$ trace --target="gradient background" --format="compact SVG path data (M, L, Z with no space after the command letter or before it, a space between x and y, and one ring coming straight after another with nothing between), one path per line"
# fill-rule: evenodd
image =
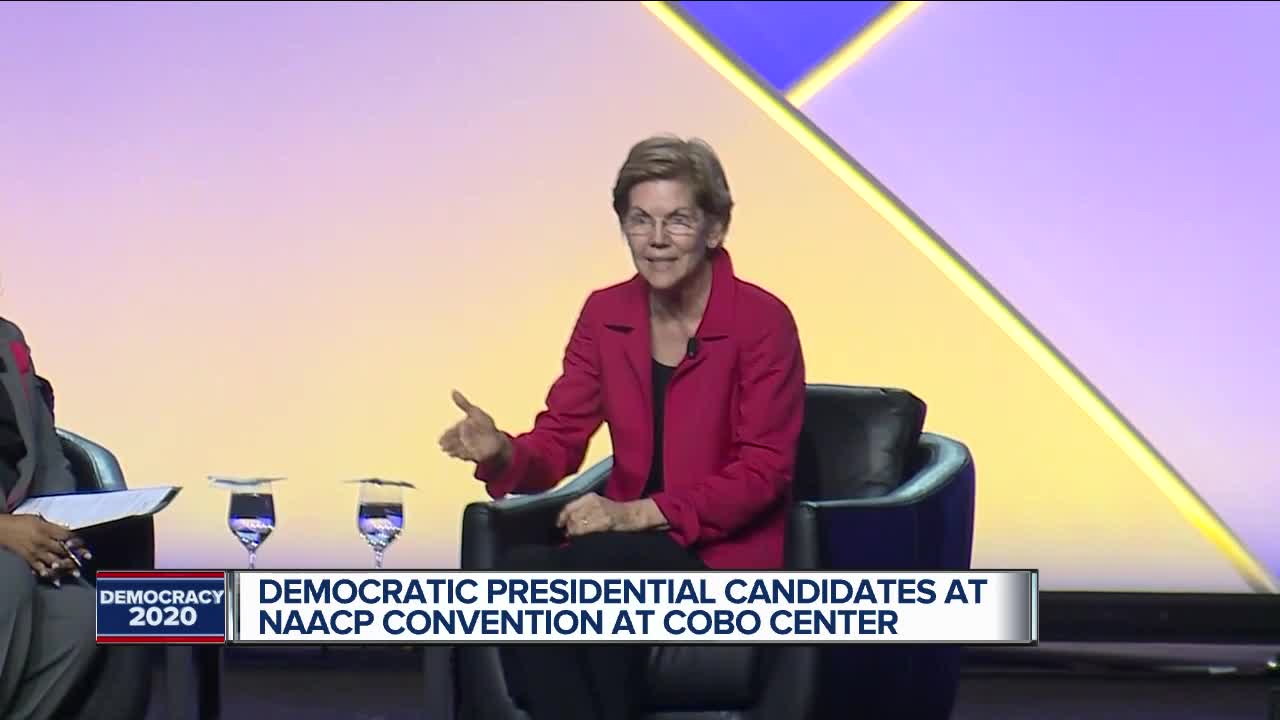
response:
M227 496L205 485L208 473L287 474L276 490L280 528L259 554L260 567L366 567L372 555L355 532L355 490L340 481L373 473L414 481L405 536L388 554L388 567L456 567L461 508L485 496L465 466L439 455L435 437L457 417L447 393L459 387L514 432L528 427L558 369L571 324L588 292L632 273L608 200L613 177L630 143L655 131L704 136L723 156L738 205L730 247L740 274L785 298L800 324L811 381L908 387L930 403L929 428L969 443L980 470L974 566L1040 568L1045 590L1250 591L1247 581L1094 421L1032 359L888 222L641 5L630 4L6 5L0 9L1 312L26 329L41 371L58 387L59 423L111 447L134 485L183 484L184 494L158 518L160 563L167 566L242 566L246 557L225 526ZM1275 387L1274 290L1263 276L1273 254L1262 210L1277 147L1269 128L1280 94L1264 79L1277 51L1266 39L1280 12L1265 4L1076 5L927 4L801 109L975 266L1149 438L1273 573L1280 569L1280 543L1265 533L1280 497L1263 435L1280 413ZM684 8L780 92L862 28L886 3L797 8L779 23L780 3L687 3ZM609 454L601 433L587 462Z

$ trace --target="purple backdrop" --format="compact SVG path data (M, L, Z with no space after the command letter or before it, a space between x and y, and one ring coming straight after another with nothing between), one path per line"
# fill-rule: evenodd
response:
M806 113L952 245L1086 375L1184 476L1272 571L1280 571L1280 534L1274 530L1280 490L1273 434L1280 416L1280 344L1274 312L1280 292L1273 275L1280 253L1271 217L1280 157L1280 86L1273 77L1280 64L1280 5L1272 3L1105 3L928 3L884 43L803 107Z

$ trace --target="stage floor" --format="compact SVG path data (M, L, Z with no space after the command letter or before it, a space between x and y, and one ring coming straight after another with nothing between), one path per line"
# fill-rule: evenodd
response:
M1275 647L1078 644L1054 643L1035 648L978 653L966 667L954 720L1268 720L1268 693L1280 685L1280 678L1260 673ZM285 720L422 720L422 679L418 654L397 649L364 650L351 648L321 653L315 649L289 651L287 660L276 651L228 658L222 717L275 717ZM163 704L158 697L147 720L164 720ZM1174 674L1153 674L1146 671L1153 666L1179 668ZM1224 672L1226 667L1247 668L1248 672Z
M1092 669L1112 671L1141 671L1145 669L1194 675L1217 674L1258 675L1267 672L1268 665L1280 652L1280 646L1117 643L1043 643L1039 646L1022 648L970 649L968 665L971 670L1021 669L1052 668L1056 666L1068 666L1079 672L1088 672Z

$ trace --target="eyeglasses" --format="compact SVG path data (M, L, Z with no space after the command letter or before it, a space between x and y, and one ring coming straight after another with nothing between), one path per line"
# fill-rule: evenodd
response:
M686 237L695 233L698 223L697 218L687 211L679 210L659 220L642 211L635 211L624 218L623 225L623 230L630 237L640 239L647 239L653 236L659 223L667 236L674 237Z

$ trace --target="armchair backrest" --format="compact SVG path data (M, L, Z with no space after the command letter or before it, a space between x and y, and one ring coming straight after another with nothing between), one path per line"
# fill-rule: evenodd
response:
M812 384L806 387L805 420L799 443L795 475L794 494L796 500L830 500L871 498L889 494L904 482L917 459L917 450L928 407L922 400L906 390L883 388Z
M123 472L116 457L106 448L70 431L58 427L57 431L64 455L70 463L73 475L76 479L77 491L126 490Z

